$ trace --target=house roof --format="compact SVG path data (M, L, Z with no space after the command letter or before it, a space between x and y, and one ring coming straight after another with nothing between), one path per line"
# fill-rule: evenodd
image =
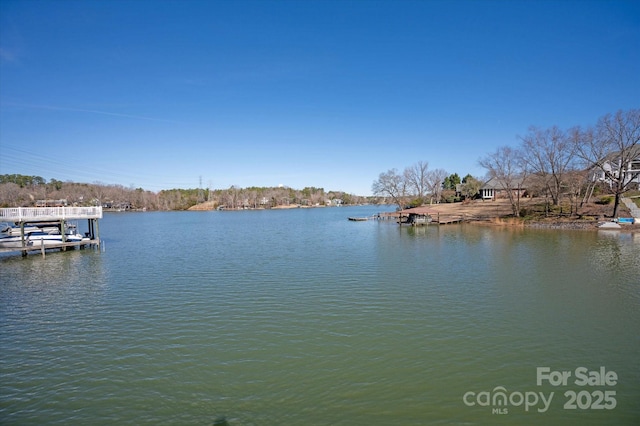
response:
M624 161L631 161L635 162L640 160L640 144L629 147L626 151L624 157ZM621 155L621 151L617 151L615 152L611 152L608 154L601 160L602 164L610 164L617 168L617 161Z
M506 185L502 183L500 179L493 177L484 183L479 189L491 189L500 190L505 189ZM520 187L521 189L526 187L524 184L524 178L513 178L511 183L514 188Z

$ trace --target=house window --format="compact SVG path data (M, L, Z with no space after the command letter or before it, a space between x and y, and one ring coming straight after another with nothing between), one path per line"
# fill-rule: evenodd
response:
M494 190L492 189L483 189L483 198L493 198L494 194Z

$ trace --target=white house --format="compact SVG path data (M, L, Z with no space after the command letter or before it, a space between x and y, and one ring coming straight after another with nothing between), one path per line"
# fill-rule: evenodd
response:
M623 185L633 186L634 182L640 190L640 146L636 146L634 151L631 155L627 155L624 161L618 153L609 155L604 161L601 167L597 168L593 173L593 180L602 182L612 187L614 182L612 178L617 179L620 177L620 173L624 173Z

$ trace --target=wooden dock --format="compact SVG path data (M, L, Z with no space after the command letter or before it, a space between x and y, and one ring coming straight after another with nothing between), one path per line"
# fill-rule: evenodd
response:
M373 217L378 220L393 220L402 225L422 226L427 225L440 225L455 224L465 222L469 218L465 215L460 215L442 214L438 211L422 207L422 208L407 209L407 210L393 212L381 213Z
M29 252L38 251L45 255L46 250L57 249L64 251L68 248L100 247L100 241L98 221L103 215L101 206L93 206L89 207L24 207L0 208L0 222L14 223L20 230L22 247L15 247L0 248L0 253L11 252L21 252L25 257ZM41 240L40 244L30 245L28 241L28 235L25 231L25 225L35 225L56 222L62 236L60 243L46 243ZM70 220L80 220L87 219L89 232L85 233L86 238L79 241L64 241L66 222Z
M100 239L89 239L80 241L55 244L43 244L35 246L27 246L20 248L0 248L0 253L22 252L22 256L26 256L28 252L40 252L44 258L47 250L58 249L61 251L65 251L69 248L73 249L77 248L82 249L89 248L100 248Z
M454 224L463 222L466 220L465 216L461 215L438 215L437 222L439 225Z

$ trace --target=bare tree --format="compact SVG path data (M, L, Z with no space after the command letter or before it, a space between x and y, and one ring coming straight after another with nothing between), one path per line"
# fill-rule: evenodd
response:
M17 183L10 182L0 184L0 206L6 205L7 207L14 206L18 206L25 202L25 200L21 200L21 189Z
M317 204L321 204L323 201L325 197L324 190L323 188L319 188L314 191L311 192L310 200L311 200L312 205Z
M429 184L428 175L428 162L424 161L420 161L412 166L405 169L404 173L404 177L410 190L419 198L420 202L424 202L424 199L428 191Z
M568 131L569 138L574 147L574 152L576 167L576 172L580 172L584 179L583 184L585 188L580 203L580 207L589 202L595 188L600 182L594 178L593 168L593 164L585 155L584 149L582 145L593 138L593 129L588 129L584 131L579 127L574 127Z
M578 201L581 199L583 190L589 190L590 188L588 176L588 172L584 170L575 170L568 173L564 179L566 183L567 190L570 200L571 207L570 208L570 214L578 214L579 205Z
M226 190L225 199L224 197L225 204L227 208L234 209L238 208L238 204L240 200L240 189L237 185L232 185Z
M497 180L498 184L505 192L511 204L512 210L515 217L520 217L520 194L523 182L526 178L527 171L520 152L508 146L499 147L494 153L488 155L479 161L480 166L488 170L489 176Z
M428 192L430 196L430 204L433 204L434 199L439 203L441 196L443 188L443 183L446 178L448 174L444 169L435 169L427 172L427 184Z
M568 173L574 170L575 158L574 154L575 148L566 132L555 126L548 129L543 129L531 127L528 134L522 138L522 155L530 172L537 175L541 178L546 190L551 197L553 205L559 205L565 177Z
M407 181L404 177L398 173L397 169L392 169L388 171L380 174L378 179L372 184L372 193L377 196L390 197L394 204L398 205L398 209L402 210L405 206L408 189Z
M106 201L107 195L106 189L106 185L100 182L94 182L91 188L91 195L95 201L96 204L101 205Z
M602 179L609 183L615 196L613 217L617 216L620 200L623 194L631 188L632 184L637 178L640 173L637 166L640 155L640 109L633 109L625 112L620 110L613 115L608 114L600 118L594 129L588 129L580 133L576 140L576 151L588 166L601 172Z

